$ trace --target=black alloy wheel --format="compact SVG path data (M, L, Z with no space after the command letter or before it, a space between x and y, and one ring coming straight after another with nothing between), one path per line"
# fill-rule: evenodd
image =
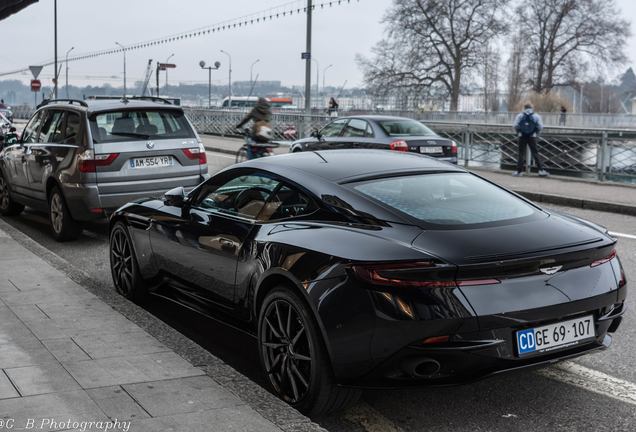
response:
M49 196L49 217L51 225L52 236L58 241L62 242L77 239L80 235L82 231L82 226L73 219L63 196L59 188L56 186L51 189Z
M360 393L358 390L338 387L335 383L324 345L308 306L297 294L284 287L278 287L267 295L260 312L258 333L260 357L263 369L272 388L281 399L308 415L317 416L341 409L356 401Z
M140 276L137 262L134 253L129 235L125 226L119 221L111 231L110 238L110 264L112 277L116 290L119 294L136 303L141 304L146 300L147 294L146 289Z
M20 204L16 202L11 198L10 193L9 186L5 179L3 174L0 173L0 214L6 216L10 216L17 215L24 210L24 205Z

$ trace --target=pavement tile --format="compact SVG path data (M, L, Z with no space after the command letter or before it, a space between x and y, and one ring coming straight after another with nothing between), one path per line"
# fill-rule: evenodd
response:
M36 304L57 304L72 301L76 299L94 299L97 297L85 290L73 292L65 292L60 289L48 287L48 288L25 290L18 292L0 292L0 298L9 306L15 305Z
M89 395L106 415L111 419L117 419L121 421L148 418L151 416L120 386L111 386L109 387L96 388L87 390Z
M91 335L103 333L121 333L138 331L139 327L119 314L114 314L111 316L100 316L92 317L88 316L74 317L73 316L63 319L51 319L39 321L26 322L27 327L40 339L50 339L74 337L85 335Z
M18 339L10 342L0 343L0 368L4 369L37 365L48 363L54 363L57 361L46 348L39 341L32 339Z
M132 432L190 432L194 431L217 432L280 432L280 429L276 427L247 406L242 406L238 408L222 408L194 413L155 418L137 421L133 421L130 430Z
M154 417L193 412L244 405L244 403L234 395L222 387L209 377L205 376L123 385L123 388L148 412Z
M109 420L83 389L75 391L56 393L0 400L0 418L10 418L15 420L13 431L32 430L43 430L48 431L68 429L69 428L44 428L38 429L44 419L54 419L60 422L66 422L69 418L73 421L107 421ZM35 419L35 427L26 429L28 419ZM39 413L44 413L41 417Z
M79 384L72 377L59 363L51 363L33 366L5 369L6 373L21 394L25 396L66 391L74 390L80 388Z
M0 371L0 399L12 398L20 396L8 378L3 371Z
M141 330L135 332L112 334L97 334L86 336L79 336L72 338L80 347L94 359L112 357L126 356L146 354L169 351L167 347L145 332Z
M9 343L16 341L28 341L37 342L38 340L28 328L27 328L13 316L16 321L6 321L0 317L0 344Z
M63 338L61 339L52 339L42 340L42 343L57 360L61 362L77 361L86 360L90 360L90 357L70 338Z
M115 385L143 382L203 375L203 371L194 367L174 352L157 353L125 357L115 357L93 360L70 362L65 362L64 366L79 383L85 389L89 388L104 387Z

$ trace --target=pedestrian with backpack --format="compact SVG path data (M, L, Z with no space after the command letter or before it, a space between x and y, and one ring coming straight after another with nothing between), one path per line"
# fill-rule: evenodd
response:
M543 125L541 117L534 112L532 104L528 102L524 106L524 111L518 114L514 122L514 127L518 137L518 155L516 171L511 175L516 176L523 176L524 170L527 147L529 146L531 151L532 157L536 163L538 168L538 175L544 177L550 174L544 169L537 147L537 136L543 129Z

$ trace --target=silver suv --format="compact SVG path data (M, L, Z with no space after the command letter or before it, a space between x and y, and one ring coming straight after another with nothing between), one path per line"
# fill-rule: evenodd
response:
M71 240L78 237L82 230L81 223L105 217L109 212L132 200L160 194L174 187L192 188L208 177L206 154L198 136L181 108L155 98L151 101L140 98L87 101L56 99L41 105L28 122L18 144L6 147L0 154L0 213L4 215L17 215L27 206L49 213L53 237L60 241Z

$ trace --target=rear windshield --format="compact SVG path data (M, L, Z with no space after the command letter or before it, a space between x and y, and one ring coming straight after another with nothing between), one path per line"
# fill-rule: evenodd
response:
M93 114L89 119L93 139L94 143L102 143L141 140L151 140L187 138L194 138L195 134L182 111L176 110L121 110Z
M377 179L351 185L355 190L396 210L420 221L430 224L453 226L480 224L505 221L527 217L538 213L534 207L511 194L469 173L437 173Z
M433 131L421 123L417 121L409 119L396 119L394 120L380 120L378 123L385 133L389 136L421 136L436 135Z

